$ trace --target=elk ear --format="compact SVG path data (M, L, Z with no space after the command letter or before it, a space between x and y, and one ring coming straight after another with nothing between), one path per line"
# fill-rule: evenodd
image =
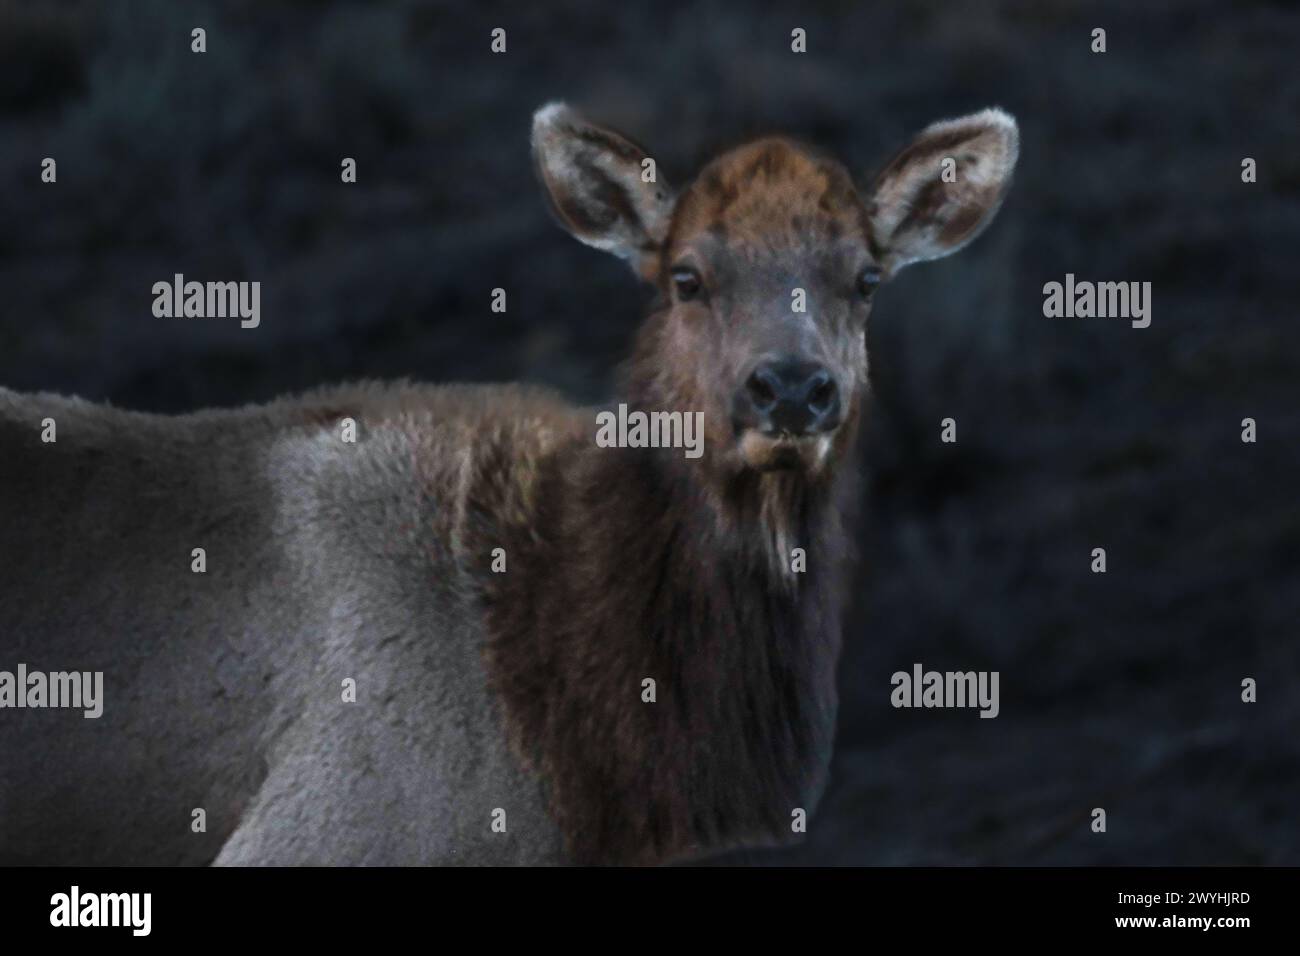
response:
M884 255L886 268L890 273L910 263L943 257L965 246L991 222L1009 186L1018 155L1019 132L1014 117L997 108L930 125L885 168L874 183L873 234Z
M590 122L563 103L551 103L534 113L532 143L535 165L560 224L582 242L629 260L644 274L648 272L667 233L673 202L671 193L644 149L621 135Z

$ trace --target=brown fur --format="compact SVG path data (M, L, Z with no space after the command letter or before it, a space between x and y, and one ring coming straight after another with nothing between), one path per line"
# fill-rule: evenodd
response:
M596 448L588 438L543 461L537 480L537 509L504 546L512 561L510 573L487 580L490 673L504 700L518 751L546 778L568 849L578 861L653 863L746 843L771 843L789 834L795 809L811 810L823 789L833 736L841 593L849 558L845 526L858 480L851 467L816 474L739 471L726 457L707 453L703 462L684 462L679 452ZM819 250L846 233L866 241L864 214L847 173L782 139L750 144L712 164L678 202L665 248L671 253L700 235L724 236L729 251L760 267L766 257ZM649 316L624 377L623 397L635 408L715 408L675 329L682 316L662 307ZM848 461L859 409L856 393L829 457ZM724 415L709 414L706 448L725 448L732 440ZM798 546L810 555L807 573L790 573L790 552ZM657 703L640 700L644 677L657 683Z
M831 501L831 488L809 488L797 475L743 476L724 489L700 489L696 477L668 454L596 448L584 442L544 461L531 520L502 543L512 561L509 573L488 578L489 669L504 702L518 751L550 782L552 804L570 852L580 862L657 862L746 842L770 842L788 832L793 809L813 807L823 787L835 719L834 667L839 648L840 584L848 558L840 508L851 499L852 480L839 482L840 502ZM807 574L779 576L771 562L773 517L785 524L784 535L810 554ZM657 703L641 702L641 681L649 676L658 683ZM720 512L711 500L717 494L726 504Z
M864 202L842 166L784 138L759 139L715 159L680 195L641 178L645 150L557 105L539 111L533 133L539 171L561 223L584 241L624 256L661 291L624 374L620 397L634 409L702 410L706 453L694 462L674 450L599 448L579 429L529 466L529 504L509 528L476 542L471 549L506 548L510 573L485 577L490 682L503 701L514 747L544 780L569 853L581 862L657 863L730 846L786 840L795 810L811 811L825 784L837 706L834 675L840 644L839 619L850 558L847 533L859 484L852 447L867 393L865 325L870 302L854 294L854 278L875 262L882 270L952 251L981 228L998 204L1015 158L1014 121L995 110L931 128L877 180L873 201ZM755 469L765 439L736 431L728 404L756 359L772 353L810 356L834 374L843 396L843 421L831 434L799 443L803 467L786 472ZM951 149L976 176L953 187L936 181L940 156ZM700 272L709 297L684 299L674 293L673 272L685 265ZM790 318L789 289L806 284L814 315ZM795 547L807 552L806 572L790 569ZM656 681L657 701L640 698L645 678Z
M667 244L670 250L680 245L688 235L709 231L750 256L783 248L816 247L852 232L865 240L870 236L869 225L850 176L840 165L812 154L807 148L782 138L767 138L738 148L709 164L679 202Z

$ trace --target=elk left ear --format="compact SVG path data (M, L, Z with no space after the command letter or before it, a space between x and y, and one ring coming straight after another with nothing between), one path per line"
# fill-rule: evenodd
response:
M884 254L886 271L892 272L910 263L943 257L959 249L976 237L992 220L1008 188L1018 156L1019 136L1014 117L995 108L929 126L887 166L874 183L873 233Z
M654 163L642 148L624 136L589 121L563 103L551 103L534 114L532 141L536 167L560 224L582 242L629 260L646 275L666 236L673 206L671 191L659 175Z

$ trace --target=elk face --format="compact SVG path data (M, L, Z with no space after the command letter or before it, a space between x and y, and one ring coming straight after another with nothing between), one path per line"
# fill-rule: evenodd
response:
M785 139L762 139L731 151L712 162L679 194L669 189L643 149L621 135L590 123L564 105L551 104L534 115L533 144L538 170L560 222L581 241L629 259L643 278L658 285L665 305L644 333L636 361L651 368L652 395L665 411L703 411L706 447L714 463L729 471L797 469L813 476L827 469L846 448L867 384L866 324L878 285L907 264L951 254L975 237L990 222L1006 191L1018 154L1018 132L1013 118L995 109L932 125L891 162L862 196L845 168Z

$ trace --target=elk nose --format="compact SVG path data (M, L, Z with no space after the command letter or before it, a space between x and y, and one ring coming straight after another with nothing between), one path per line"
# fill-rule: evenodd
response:
M765 433L782 433L798 436L828 431L839 425L841 411L838 388L832 375L825 367L815 363L786 358L764 361L757 366L745 383L745 396L755 416L759 430Z

